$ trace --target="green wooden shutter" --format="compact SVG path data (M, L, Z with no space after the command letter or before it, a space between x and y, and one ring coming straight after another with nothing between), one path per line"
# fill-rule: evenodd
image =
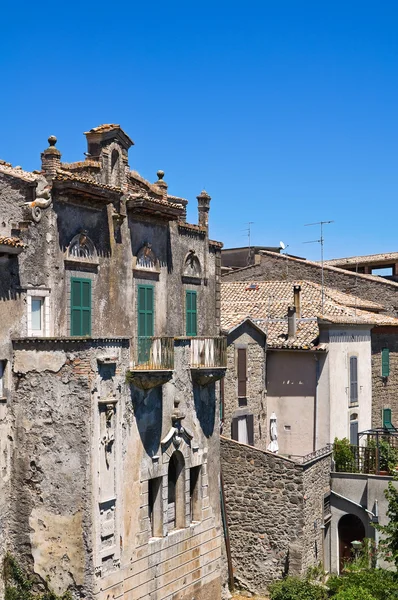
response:
M91 336L91 280L87 279L73 278L71 280L71 336Z
M387 429L393 429L392 420L392 412L390 408L384 408L383 411L383 427Z
M357 371L358 373L357 364L357 356L351 356L350 359L350 403L358 403L358 382Z
M149 360L150 353L151 339L150 339L154 334L154 287L150 285L139 285L138 288L138 359L141 363Z
M384 348L382 351L382 377L388 377L390 373L389 348Z
M196 291L186 290L186 336L197 336L197 295Z

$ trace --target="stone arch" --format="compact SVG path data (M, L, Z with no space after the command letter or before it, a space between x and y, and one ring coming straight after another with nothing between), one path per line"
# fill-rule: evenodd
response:
M185 519L185 460L183 454L177 450L173 452L170 458L168 466L168 509L167 513L168 517L168 530L184 528L186 526Z
M68 257L79 259L93 259L97 258L97 254L95 246L91 239L88 237L86 229L82 231L73 237L68 247Z
M345 563L353 558L353 551L352 543L354 540L361 541L366 537L366 526L360 517L354 514L348 513L341 517L338 523L339 553L339 571L342 572Z
M199 260L196 254L195 250L191 249L185 257L184 261L183 272L183 276L188 277L192 277L201 278L201 265Z

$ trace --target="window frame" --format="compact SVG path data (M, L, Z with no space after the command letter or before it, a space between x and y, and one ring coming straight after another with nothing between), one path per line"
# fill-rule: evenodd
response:
M151 529L151 537L163 537L163 508L162 504L163 484L163 477L159 476L148 480L148 513Z
M71 337L92 337L92 280L88 278L76 277L70 277L70 333ZM74 300L73 283L80 283L80 288L81 302L80 306L73 304ZM82 301L83 296L82 291L83 284L89 284L89 306L83 306ZM74 327L73 311L75 311L80 309L80 332L75 334ZM83 333L83 314L88 312L89 318L89 333Z
M27 289L27 333L28 337L44 337L50 335L50 293L48 289ZM41 330L36 330L32 329L32 300L40 300L42 305L41 308Z
M154 337L155 331L155 286L150 284L138 284L137 287L137 354L139 363L148 362L150 355L150 345L149 340ZM140 307L140 292L144 290L145 304L144 308ZM151 291L151 299L152 307L150 311L147 307L148 301L147 293ZM150 329L151 333L148 335L147 327L148 323L147 317L151 314L151 325ZM141 332L142 325L141 316L144 316L144 336Z
M359 396L358 373L358 355L350 355L349 358L349 406L357 405L359 402ZM353 365L355 365L355 370L354 372ZM355 379L353 376L353 371L355 375ZM353 389L355 391L353 394Z
M381 376L384 377L389 377L390 373L390 353L389 348L383 348L381 352Z
M185 307L186 329L186 337L196 337L198 334L198 327L197 294L197 290L185 290ZM192 299L195 299L195 306L196 307L192 308ZM188 298L190 299L188 303ZM190 306L190 308L187 307Z

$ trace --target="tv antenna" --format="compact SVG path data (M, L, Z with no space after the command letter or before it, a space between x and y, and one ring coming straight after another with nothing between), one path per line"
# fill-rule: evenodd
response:
M248 250L247 265L251 264L250 263L251 257L251 225L255 224L253 223L255 222L247 222L246 224L248 227L242 231L244 231L247 233L243 234L248 237Z
M322 221L304 225L307 226L311 226L320 225L320 238L316 240L308 241L302 243L320 243L321 249L321 309L323 315L324 309L324 244L323 227L325 224L329 224L334 223L333 219L328 221Z

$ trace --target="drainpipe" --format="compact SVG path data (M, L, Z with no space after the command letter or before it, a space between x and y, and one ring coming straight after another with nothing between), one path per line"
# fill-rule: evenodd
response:
M314 434L313 451L315 452L318 447L318 385L319 381L320 369L319 358L315 353L314 357L316 362L316 376L314 402Z
M375 568L378 568L379 566L378 545L379 547L379 532L377 528L375 528L375 537L376 557ZM375 515L373 520L376 524L377 523L379 522L379 518L378 501L379 500L375 499L374 506Z

